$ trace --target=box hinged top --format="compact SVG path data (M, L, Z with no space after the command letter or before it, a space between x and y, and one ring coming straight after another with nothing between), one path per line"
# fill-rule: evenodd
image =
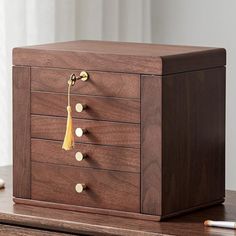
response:
M16 48L13 49L13 64L17 65L45 67L52 67L72 69L81 69L103 71L123 72L128 73L152 74L159 75L170 74L188 71L199 70L223 66L226 64L226 54L225 49L221 48L186 46L163 45L155 44L131 43L120 42L92 41L83 40L81 41L75 41L49 44Z

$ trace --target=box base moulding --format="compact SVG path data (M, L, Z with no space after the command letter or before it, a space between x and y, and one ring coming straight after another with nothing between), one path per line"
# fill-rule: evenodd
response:
M128 212L113 210L107 209L95 208L80 206L71 205L56 203L40 201L28 199L17 198L13 198L13 201L17 204L24 204L34 206L49 208L50 208L73 211L82 212L94 214L108 215L120 217L130 218L143 220L154 221L160 221L164 219L167 219L171 217L184 214L207 207L223 203L225 199L224 198L211 202L204 204L199 205L195 207L190 208L176 212L163 216L152 215L146 214Z

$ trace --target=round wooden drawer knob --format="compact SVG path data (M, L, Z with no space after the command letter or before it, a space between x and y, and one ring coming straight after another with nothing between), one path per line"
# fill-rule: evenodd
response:
M87 106L83 104L79 103L77 103L75 107L75 108L77 112L81 112L85 109L86 109Z
M81 161L85 158L86 158L87 155L80 152L76 152L75 157L77 161Z
M76 128L76 131L75 129L76 136L81 137L88 131L85 129L80 128Z
M77 185L76 183L75 189L77 193L81 193L86 189L86 185L84 184L78 183Z

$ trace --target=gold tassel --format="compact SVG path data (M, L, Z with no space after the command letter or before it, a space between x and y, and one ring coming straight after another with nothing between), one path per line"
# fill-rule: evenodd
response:
M72 110L70 104L70 92L72 84L73 83L71 79L68 82L68 100L67 113L68 111L67 122L66 131L62 148L67 151L73 149L74 145L74 135L73 128L72 113L71 115Z

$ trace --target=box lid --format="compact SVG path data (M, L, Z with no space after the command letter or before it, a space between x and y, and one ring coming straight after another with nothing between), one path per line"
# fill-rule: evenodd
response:
M131 43L102 41L93 41L83 40L81 41L74 41L49 44L16 48L13 49L13 65L21 65L45 67L51 67L75 69L107 71L133 73L150 74L160 75L177 73L187 71L198 70L226 65L226 49L220 48L189 46L164 45L156 44Z

